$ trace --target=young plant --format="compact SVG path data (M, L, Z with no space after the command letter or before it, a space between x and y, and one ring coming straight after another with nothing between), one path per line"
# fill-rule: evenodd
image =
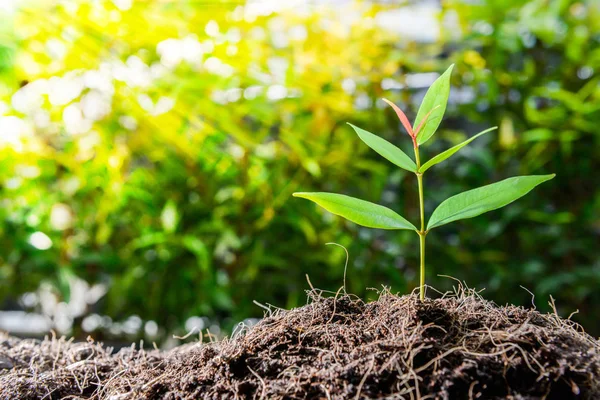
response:
M475 139L497 128L493 127L483 131L463 142L446 150L422 164L418 147L433 136L439 126L445 111L450 89L450 78L453 64L429 88L418 111L415 122L412 126L403 111L390 101L382 99L393 108L412 141L415 157L414 161L399 148L385 140L359 127L349 124L365 144L392 163L399 167L414 173L417 179L420 211L420 228L416 227L410 222L394 211L386 207L362 200L339 194L320 192L296 192L294 196L310 200L332 213L343 217L355 223L366 227L393 230L404 229L415 231L420 240L420 299L424 300L425 272L425 240L428 233L435 228L457 220L475 217L486 212L500 208L522 197L538 185L553 178L555 174L511 177L502 181L460 193L445 200L436 208L425 225L423 177L426 171L433 166L445 160Z

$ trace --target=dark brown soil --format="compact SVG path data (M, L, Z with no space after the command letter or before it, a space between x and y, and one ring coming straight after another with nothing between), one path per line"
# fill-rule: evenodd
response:
M415 295L396 296L384 291L378 301L367 303L346 294L325 298L320 291L311 291L309 305L293 310L270 310L262 321L255 326L237 333L230 339L218 342L189 344L168 352L128 349L115 353L97 343L73 343L64 339L50 338L41 342L0 336L0 399L57 399L72 398L95 399L346 399L380 398L395 399L600 399L600 344L574 323L556 316L513 306L499 307L482 299L474 291L461 292L421 303Z

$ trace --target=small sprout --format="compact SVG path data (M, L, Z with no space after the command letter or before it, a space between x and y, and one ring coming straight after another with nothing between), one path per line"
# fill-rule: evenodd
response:
M420 223L419 228L394 211L386 207L344 195L332 193L319 193L297 192L292 195L310 200L332 213L343 217L355 223L366 227L393 230L405 229L415 231L420 239L420 299L424 300L425 272L425 239L430 230L454 221L475 217L486 212L503 207L525 195L538 185L553 178L556 174L542 175L519 176L506 179L502 181L460 193L445 200L433 211L426 225L424 211L423 175L431 167L445 160L475 139L497 128L493 127L485 130L439 154L422 164L420 159L419 146L431 138L439 127L446 108L450 89L450 77L453 65L436 80L428 90L419 109L415 120L420 121L412 126L403 111L389 100L382 99L393 108L413 142L415 161L400 149L382 138L354 125L349 124L365 144L392 163L399 167L414 173L417 178L420 208Z

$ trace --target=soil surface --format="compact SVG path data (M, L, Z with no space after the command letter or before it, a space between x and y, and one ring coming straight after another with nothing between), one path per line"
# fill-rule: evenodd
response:
M554 314L545 314L515 306L500 307L483 299L475 292L468 290L421 303L415 295L397 296L383 291L378 301L366 303L352 296L341 293L326 298L321 291L312 290L306 306L288 311L270 308L263 320L253 327L238 330L231 339L215 342L188 344L168 352L126 349L113 354L112 350L90 340L86 343L74 343L63 338L49 338L43 341L23 340L0 335L0 399L366 399L600 399L600 343L582 331L579 326Z

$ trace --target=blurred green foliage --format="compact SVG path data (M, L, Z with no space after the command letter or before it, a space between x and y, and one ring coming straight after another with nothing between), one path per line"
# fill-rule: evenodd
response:
M11 16L14 28L0 47L0 216L0 296L7 300L49 284L58 299L68 301L71 276L108 285L108 293L88 310L122 319L134 314L173 331L191 316L206 316L228 324L262 312L251 300L288 307L304 303L307 273L315 286L335 291L341 284L345 252L323 245L334 240L350 251L348 290L365 296L366 288L390 284L395 291L407 292L417 285L418 250L408 232L377 232L351 225L291 196L294 190L324 190L344 193L400 209L410 220L418 220L418 202L413 194L414 178L379 161L353 134L346 121L363 126L402 147L410 145L394 114L379 99L384 96L404 106L413 117L431 75L456 62L451 100L438 140L423 150L431 155L459 142L481 127L500 124L500 132L480 139L440 169L433 168L426 183L429 210L452 194L518 174L557 173L556 179L507 209L441 229L428 244L428 281L437 288L449 288L453 281L433 276L442 271L486 291L487 299L529 305L530 296L519 284L535 292L540 306L551 293L567 313L579 308L583 325L599 335L594 309L600 305L600 191L598 187L600 120L600 8L594 1L489 1L477 5L447 0L438 16L441 32L434 42L417 40L381 27L382 14L398 12L398 7L351 1L341 6L282 6L274 11L231 2L72 2L24 7Z

